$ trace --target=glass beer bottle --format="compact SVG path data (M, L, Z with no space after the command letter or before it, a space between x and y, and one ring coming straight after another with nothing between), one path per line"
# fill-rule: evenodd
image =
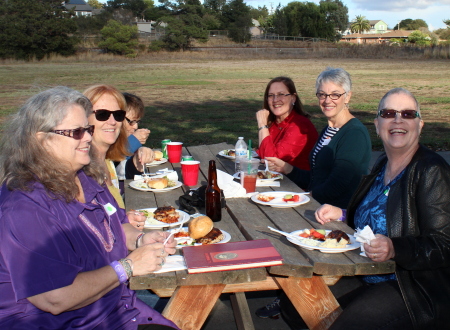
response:
M206 214L212 221L216 222L221 220L221 191L217 183L217 178L216 165L214 160L209 160L208 179L208 183L206 188L205 197L205 202Z

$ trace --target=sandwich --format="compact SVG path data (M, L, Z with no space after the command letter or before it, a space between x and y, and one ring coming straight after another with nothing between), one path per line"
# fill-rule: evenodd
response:
M163 157L163 153L160 151L156 150L155 152L154 150L154 160L156 161L160 161Z
M146 180L147 185L149 188L156 189L163 189L167 187L168 185L168 179L164 177L162 178L154 178Z
M175 208L171 206L161 206L163 207L159 207L153 212L154 216L154 219L166 223L174 223L179 221L179 217L180 217L179 213L175 210Z
M200 216L195 218L190 222L188 226L189 232L189 236L194 239L195 239L197 243L205 244L212 244L220 242L224 238L223 234L219 229L214 227L212 221L209 217L205 216Z

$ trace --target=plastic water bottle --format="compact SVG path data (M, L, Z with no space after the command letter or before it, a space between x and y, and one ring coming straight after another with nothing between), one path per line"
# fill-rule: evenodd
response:
M246 142L245 142L243 137L239 137L239 138L235 146L235 171L236 173L241 171L240 160L242 159L246 159L247 157L247 152L248 148Z

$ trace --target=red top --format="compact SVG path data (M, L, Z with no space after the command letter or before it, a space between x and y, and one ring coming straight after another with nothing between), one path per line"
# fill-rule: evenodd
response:
M310 170L309 155L315 144L318 138L318 134L316 129L310 120L292 110L288 117L280 123L273 122L269 128L269 136L265 137L260 146L256 151L261 158L270 157L277 157L294 166L304 170Z

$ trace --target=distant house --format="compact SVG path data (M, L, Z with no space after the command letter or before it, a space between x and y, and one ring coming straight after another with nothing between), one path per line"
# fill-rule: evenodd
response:
M362 34L356 33L343 36L341 40L353 43L362 44L371 44L388 42L389 40L394 38L407 39L408 37L413 31L401 30L394 30L396 31L391 31L384 33L374 34L376 33Z
M75 12L77 16L92 16L94 9L83 0L67 0L63 2L63 4L66 8L70 10L70 9L75 8Z
M370 27L369 31L364 32L364 34L380 34L389 32L387 23L381 20L369 20ZM352 34L350 26L351 26L351 22L350 22L346 30L340 33L344 36Z
M252 19L252 23L253 25L254 26L250 27L249 32L251 33L252 37L259 36L263 34L263 30L260 26L260 24L258 20Z

